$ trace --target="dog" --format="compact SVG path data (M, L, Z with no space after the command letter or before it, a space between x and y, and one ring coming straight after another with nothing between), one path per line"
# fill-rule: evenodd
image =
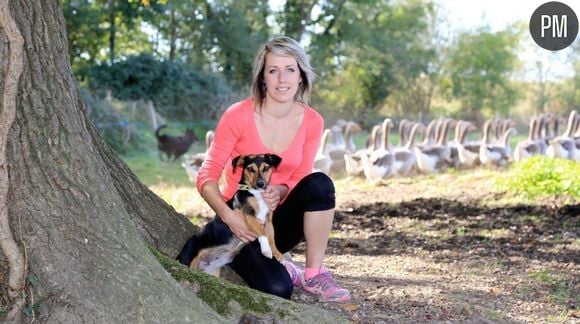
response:
M174 161L179 158L188 151L193 143L199 141L199 140L195 133L192 129L187 129L184 135L179 136L175 136L160 134L160 132L162 129L167 127L167 125L161 125L156 129L155 134L157 139L160 159L163 160L163 153L167 156L168 161Z
M235 157L232 161L232 168L243 167L242 175L236 192L233 198L233 209L242 217L248 228L257 234L262 254L269 258L275 257L280 262L284 258L275 245L274 236L274 230L272 222L272 211L268 209L261 195L268 185L273 171L281 162L281 157L274 154L261 154L259 155L247 155ZM192 268L200 270L218 277L222 267L231 262L244 245L231 231L227 225L217 215L186 242L176 259L181 263Z

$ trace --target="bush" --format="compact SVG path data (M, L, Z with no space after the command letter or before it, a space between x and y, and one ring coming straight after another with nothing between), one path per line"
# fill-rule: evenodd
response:
M118 99L131 101L140 100L145 101L152 100L158 113L167 118L172 119L198 120L203 119L216 119L226 105L232 102L232 97L237 96L234 92L218 74L206 73L198 70L191 65L179 62L161 61L149 55L142 54L137 56L132 56L123 61L111 65L107 64L97 65L90 70L88 79L89 89L99 97L104 97L107 91L111 91L112 96Z
M532 198L551 196L559 196L563 195L575 198L580 198L580 164L575 161L560 159L554 159L544 156L535 156L514 164L508 173L496 181L498 185L501 189L525 195Z

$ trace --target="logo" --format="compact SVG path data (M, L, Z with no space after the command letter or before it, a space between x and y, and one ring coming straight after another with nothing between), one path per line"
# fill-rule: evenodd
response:
M577 36L578 32L578 18L573 10L567 4L555 1L551 1L543 4L536 9L532 15L530 20L529 27L532 38L539 46L547 50L554 51L558 51L567 47L573 43Z

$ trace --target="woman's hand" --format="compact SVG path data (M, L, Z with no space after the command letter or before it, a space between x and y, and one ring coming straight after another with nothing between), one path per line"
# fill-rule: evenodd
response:
M266 188L266 189L262 194L262 196L267 205L270 210L271 211L276 210L275 209L280 203L280 202L285 195L285 193L287 190L285 186L279 185L271 185Z
M256 233L255 233L248 228L242 217L240 213L230 209L225 215L221 215L221 218L226 224L237 238L244 243L248 243L254 241L257 237Z

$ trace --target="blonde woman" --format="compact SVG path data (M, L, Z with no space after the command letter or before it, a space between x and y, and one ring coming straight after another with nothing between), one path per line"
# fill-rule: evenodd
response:
M318 295L321 300L345 302L351 299L349 291L339 286L324 266L325 253L333 221L335 204L335 192L332 180L323 173L311 173L324 125L323 118L308 103L314 75L305 51L296 41L288 37L281 36L273 39L262 46L256 58L253 76L252 97L234 104L227 109L217 125L213 142L197 178L197 187L201 195L216 213L216 222L229 230L243 242L248 243L234 259L230 265L252 288L271 294L290 299L294 287L301 287L304 291ZM231 161L237 155L270 153L279 155L283 160L273 174L270 184L263 195L266 202L274 212L273 220L277 247L284 254L305 239L306 244L306 268L302 269L290 261L285 261L283 265L275 259L268 259L261 254L256 236L232 209L232 198L237 189L241 170L232 168ZM225 171L226 186L220 191L218 180Z

